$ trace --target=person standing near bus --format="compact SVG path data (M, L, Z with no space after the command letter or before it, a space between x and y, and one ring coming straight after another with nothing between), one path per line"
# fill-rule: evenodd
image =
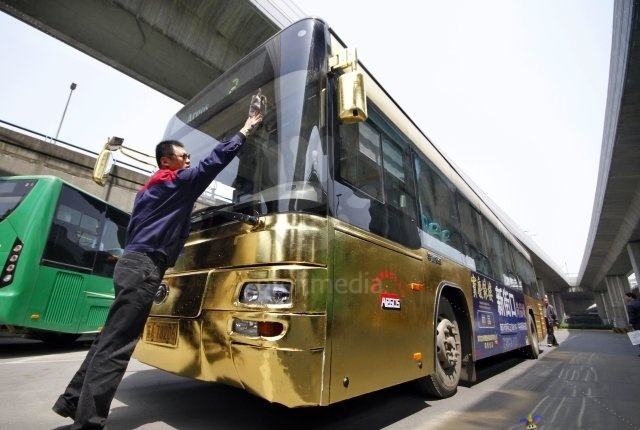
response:
M629 329L636 330L640 330L640 301L637 296L634 292L626 292L624 297L627 304L627 309L629 321Z
M627 303L627 310L629 322L628 330L640 330L640 301L637 296L635 292L625 292L624 298Z
M174 265L187 239L190 227L190 216L196 200L222 170L229 164L253 130L262 120L261 112L250 114L241 130L228 141L220 142L209 155L194 168L190 168L190 157L182 143L172 140L160 142L156 147L156 160L159 168L137 194L127 231L127 240L124 253L117 263L114 272L115 299L110 308L104 327L92 344L83 362L64 392L53 405L52 410L63 417L70 417L75 421L69 428L73 430L104 428L114 395L123 377L138 339L142 333L154 297L167 268Z
M547 330L547 346L558 346L558 344L554 334L554 329L557 322L557 317L554 306L549 303L547 295L545 295L544 300L545 314L545 318Z

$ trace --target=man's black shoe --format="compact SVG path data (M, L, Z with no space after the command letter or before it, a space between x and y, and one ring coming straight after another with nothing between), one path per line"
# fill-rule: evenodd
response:
M69 407L67 403L63 398L59 398L53 406L52 409L55 413L65 418L69 417L70 418L75 419L75 410Z

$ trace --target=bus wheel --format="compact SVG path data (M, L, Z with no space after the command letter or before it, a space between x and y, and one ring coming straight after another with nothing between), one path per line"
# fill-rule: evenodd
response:
M529 342L529 346L526 350L526 357L528 358L537 359L539 356L539 342L535 325L535 321L531 315L528 315L528 332L527 334Z
M435 336L435 372L431 375L416 381L420 390L425 393L433 397L444 398L452 396L456 391L460 379L462 359L460 334L457 320L451 304L446 298L442 297L439 302L437 324Z

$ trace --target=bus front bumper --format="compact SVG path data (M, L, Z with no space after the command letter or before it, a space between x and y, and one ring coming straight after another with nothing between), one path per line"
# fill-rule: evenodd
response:
M142 337L135 350L134 357L144 363L175 374L200 380L220 383L241 388L264 399L290 407L323 405L328 403L328 393L323 393L322 386L328 386L324 369L326 321L326 315L312 315L280 314L260 312L204 311L199 318L190 318L149 317ZM280 321L284 329L282 333L274 337L248 336L233 332L233 321L238 319Z

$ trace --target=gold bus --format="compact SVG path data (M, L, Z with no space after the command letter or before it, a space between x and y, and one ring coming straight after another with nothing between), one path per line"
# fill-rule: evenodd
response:
M227 139L241 127L252 98L259 101L265 121L202 197L210 204L193 212L191 233L176 265L166 273L135 354L137 360L178 375L239 387L265 399L291 407L327 405L411 380L427 394L443 397L453 396L460 381L474 381L476 360L518 349L536 359L539 341L545 334L540 292L528 253L475 191L401 109L322 20L306 18L286 28L237 63L182 108L168 125L164 138L184 142L195 163L209 153L218 140Z

